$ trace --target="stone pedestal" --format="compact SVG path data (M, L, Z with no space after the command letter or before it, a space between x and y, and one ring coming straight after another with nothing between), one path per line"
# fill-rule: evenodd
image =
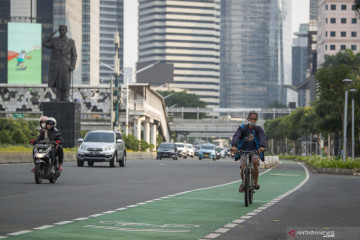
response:
M42 105L43 115L50 117L54 117L57 122L57 128L62 135L64 140L63 147L67 148L71 148L79 145L77 139L81 137L81 107L80 103L68 102L43 102Z

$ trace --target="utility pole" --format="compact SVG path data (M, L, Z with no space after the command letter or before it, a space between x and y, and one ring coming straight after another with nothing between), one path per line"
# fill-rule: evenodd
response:
M113 124L114 124L114 129L118 129L119 123L119 108L120 94L120 90L121 86L119 83L120 67L120 60L118 56L118 53L120 45L120 39L119 34L116 30L114 37L115 51L114 63L115 75L115 89L114 87L115 92L115 96L116 100L115 105L115 120Z

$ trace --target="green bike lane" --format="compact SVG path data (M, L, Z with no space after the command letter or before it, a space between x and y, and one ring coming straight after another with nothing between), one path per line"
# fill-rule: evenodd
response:
M7 238L12 240L23 239L29 240L56 239L102 240L107 239L125 240L146 239L166 240L179 239L183 240L192 239L208 239L207 237L227 225L235 226L242 221L256 214L257 209L264 209L280 199L298 188L306 181L307 175L305 168L292 161L283 161L279 166L262 174L259 178L261 189L254 194L254 203L248 207L244 206L244 195L238 192L239 181L217 186L184 192L159 198L98 214L43 226L30 230L21 231Z

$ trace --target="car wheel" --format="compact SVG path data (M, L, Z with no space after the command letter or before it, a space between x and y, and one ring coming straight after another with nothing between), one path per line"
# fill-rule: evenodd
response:
M117 153L115 152L113 157L109 164L110 164L110 168L111 166L112 168L116 166L115 165L117 161Z
M82 161L78 159L77 160L77 166L79 167L83 167L84 165L84 161Z
M125 167L126 165L126 153L124 153L123 156L122 160L119 161L119 166L121 167Z
M177 160L177 157L173 157L173 160Z
M89 160L88 162L88 166L93 167L94 166L94 162Z

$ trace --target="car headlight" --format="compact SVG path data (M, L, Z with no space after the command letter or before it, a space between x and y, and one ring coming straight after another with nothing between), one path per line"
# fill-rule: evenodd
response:
M114 147L113 145L109 145L111 146L104 147L104 151L109 151L115 148Z
M82 144L80 148L82 150L87 150L86 146Z

